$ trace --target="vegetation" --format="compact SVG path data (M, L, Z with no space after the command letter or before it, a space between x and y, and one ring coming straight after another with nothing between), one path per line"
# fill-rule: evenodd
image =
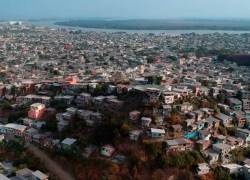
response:
M234 55L230 54L231 55L225 54L221 54L218 56L218 60L220 61L224 61L225 60L237 63L239 65L250 66L250 55L246 55L242 54L244 55L238 54Z
M46 125L43 125L41 129L44 131L56 132L57 130L57 121L55 120L47 120L45 124Z
M149 78L148 76L148 81L150 84L154 84L159 85L161 84L162 78L161 76L150 76Z
M52 100L50 104L51 106L52 107L59 111L60 112L66 111L64 110L69 106L67 104L61 101L57 100Z
M22 117L24 117L26 115L26 111L15 111L17 112L12 112L8 118L8 123L12 123L15 122Z
M94 129L92 137L92 142L95 144L99 145L110 144L114 144L116 139L123 137L127 137L130 127L127 121L124 121L112 120L101 124Z
M217 169L216 167L214 171L215 179L218 180L232 180L232 178L226 170L221 167L217 167Z
M165 161L167 167L181 168L185 168L188 169L193 167L199 163L200 163L204 161L201 155L198 151L191 151L189 152L185 152L169 155L166 156Z
M250 158L250 147L245 147L247 148L238 148L231 151L231 159L233 162L237 162L242 161L246 158Z

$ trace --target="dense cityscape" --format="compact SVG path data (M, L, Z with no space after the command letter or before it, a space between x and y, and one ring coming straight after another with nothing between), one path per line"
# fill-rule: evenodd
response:
M250 179L250 88L250 69L246 66L242 66L218 57L225 54L239 54L250 55L250 34L229 34L225 33L201 34L196 33L176 35L145 33L107 32L82 31L78 29L40 27L20 22L6 22L0 24L0 57L1 63L0 84L0 154L0 180L23 180L36 179L40 180L55 179L157 179Z

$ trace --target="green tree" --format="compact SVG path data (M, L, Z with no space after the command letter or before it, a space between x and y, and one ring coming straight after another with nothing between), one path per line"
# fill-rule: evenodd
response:
M232 180L232 178L226 170L221 167L217 167L217 169L216 167L214 171L215 177L215 179L218 180Z
M42 126L42 130L44 131L48 131L55 132L57 131L57 121L55 120L47 120L45 124Z

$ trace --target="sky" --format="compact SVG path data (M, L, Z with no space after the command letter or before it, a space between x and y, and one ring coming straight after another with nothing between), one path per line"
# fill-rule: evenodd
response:
M114 18L121 19L119 18L132 19L162 19L197 18L205 18L218 19L225 18L229 19L234 18L239 18L250 19L250 0L0 0L0 19L16 20L17 19L28 19L51 18Z

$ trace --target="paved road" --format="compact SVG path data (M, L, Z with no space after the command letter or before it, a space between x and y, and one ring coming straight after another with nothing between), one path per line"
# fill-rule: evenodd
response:
M33 145L28 145L28 150L33 153L36 157L40 158L40 159L45 166L48 170L50 172L54 174L60 178L62 180L75 180L75 178L63 169L59 164L54 161L45 153L38 148Z

